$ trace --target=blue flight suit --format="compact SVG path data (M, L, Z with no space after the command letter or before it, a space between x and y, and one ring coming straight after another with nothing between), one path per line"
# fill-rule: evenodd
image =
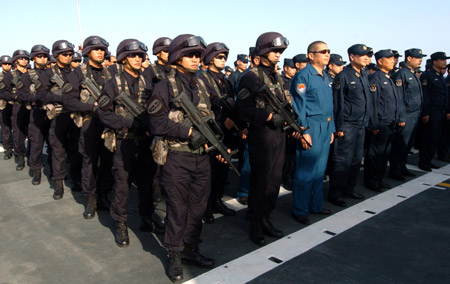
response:
M320 75L312 65L307 64L307 66L296 74L292 80L291 85L290 92L293 98L293 106L299 116L298 121L301 126L311 128L305 132L311 136L312 146L309 150L304 150L299 142L297 142L295 167L293 181L293 197L294 201L293 208L293 216L307 215L310 212L318 212L322 211L323 199L323 179L329 152L331 135L335 130L335 126L333 118L333 102L332 91L327 74Z
M439 143L439 139L445 118L445 113L450 113L447 85L442 74L431 68L431 70L426 71L422 74L420 79L422 84L423 96L423 109L420 117L429 116L429 121L425 124L421 121L421 140L419 152L419 167L429 169Z
M414 70L408 67L405 67L396 72L393 79L398 89L399 101L403 106L404 111L400 115L400 120L406 123L404 127L399 129L394 134L392 145L390 160L390 175L395 176L401 175L407 171L406 167L407 157L411 149L414 142L417 126L420 115L423 100L421 83Z
M379 130L376 135L370 132L369 136L370 138L364 164L364 182L367 187L379 187L385 173L391 149L393 133L397 122L402 111L402 107L398 99L397 88L388 74L378 69L373 75L369 76L371 98L374 104L374 112L369 121L368 131Z
M329 200L335 200L345 195L353 194L360 168L361 162L364 151L365 131L369 121L369 116L372 112L373 106L370 97L368 77L366 72L358 72L349 63L336 77L333 84L333 92L334 114L336 131L342 131L345 135L339 139L335 137L330 176Z

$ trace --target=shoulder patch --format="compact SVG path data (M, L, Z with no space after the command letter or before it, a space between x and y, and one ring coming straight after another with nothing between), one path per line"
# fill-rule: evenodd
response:
M340 88L340 83L339 82L335 82L334 84L334 88L335 90L339 90Z
M22 81L18 81L16 84L16 88L18 89L22 89L24 86L23 82Z
M371 84L369 88L371 92L376 92L377 88L375 84Z
M297 84L296 89L297 93L300 95L301 95L305 94L306 90L306 85L303 83L299 83L301 84Z
M160 98L156 96L149 99L147 111L150 115L154 116L158 114L164 109L164 105Z
M249 90L245 88L241 89L238 93L238 99L243 100L247 99L250 95L251 94Z
M111 99L105 94L102 94L97 100L99 108L101 108L103 110L108 108L112 103Z
M423 81L422 79L422 84L423 86L427 86L428 83L426 79L424 79Z
M6 86L4 82L0 82L0 90L4 89Z
M395 83L397 84L395 85L399 87L402 86L402 80L401 79L397 79Z

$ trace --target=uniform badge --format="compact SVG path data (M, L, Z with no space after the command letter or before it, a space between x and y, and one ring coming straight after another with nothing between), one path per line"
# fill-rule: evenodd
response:
M360 76L361 75L357 72L355 72L355 75L358 79Z
M112 105L111 99L105 94L101 96L100 96L97 101L99 108L103 109L107 109L110 105Z
M303 95L306 91L306 85L303 83L299 84L297 86L297 93L301 95Z
M424 79L423 81L422 79L422 84L423 86L427 86L427 82L428 83L426 79Z
M396 80L396 86L400 87L401 85L402 87L402 81L403 80L400 79Z
M148 107L147 110L150 115L154 115L158 114L162 109L163 111L163 103L158 97L154 97L156 98L154 99L150 102Z
M375 84L371 84L369 89L370 89L371 92L376 92L377 88Z
M340 88L340 84L341 83L338 82L334 83L334 88L337 90L341 89Z

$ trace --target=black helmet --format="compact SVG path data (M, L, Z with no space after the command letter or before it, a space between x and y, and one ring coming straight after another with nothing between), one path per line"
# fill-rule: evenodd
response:
M278 50L282 49L283 52L287 47L289 45L289 41L279 33L275 32L266 32L268 33L261 34L258 38L256 42L255 49L255 55L261 56L266 54L274 50Z
M170 45L172 41L170 38L166 37L161 37L154 41L152 51L154 56L155 55L166 48L168 50Z
M26 58L29 60L30 58L30 53L28 51L19 49L20 50L16 50L13 54L13 58L12 59L14 63L17 59L25 57Z
M7 55L2 55L0 58L0 65L3 64L11 64L12 66L13 62L13 61L11 57Z
M125 40L124 40L118 45L116 55L117 53L117 61L120 62L129 54L137 53L138 54L142 54L142 57L145 58L146 53L148 50L147 46L143 43L139 41L136 39L127 39Z
M81 62L83 58L82 59L82 55L78 52L74 52L73 56L72 57L72 62Z
M109 43L104 39L98 36L88 36L90 37L86 38L83 44L82 56L87 56L91 50L100 49L104 50L106 53L108 50Z
M32 60L38 55L42 54L49 58L50 54L50 50L46 47L43 45L38 44L38 45L33 46L31 50L30 60Z
M48 61L48 64L53 63L57 63L57 61L52 54L51 56L50 54L50 57Z
M66 40L59 40L55 42L52 47L52 54L54 57L55 58L60 54L66 52L74 52L74 50L75 46L71 43Z
M229 49L226 44L217 42L216 42L209 44L206 48L202 59L204 64L208 65L214 57L221 53L224 53L228 58L229 50Z
M183 34L176 37L171 43L169 47L169 64L173 64L175 61L191 52L200 52L200 56L202 56L206 48L206 44L202 37L198 36L195 36L191 34Z

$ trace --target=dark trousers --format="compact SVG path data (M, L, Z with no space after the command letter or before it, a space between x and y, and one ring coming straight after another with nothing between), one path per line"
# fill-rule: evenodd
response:
M26 154L25 140L27 136L28 132L28 126L30 119L30 111L26 108L24 104L14 103L12 111L12 118L11 118L13 138L14 151L16 156L25 156Z
M70 166L70 175L73 181L81 181L81 156L78 150L78 144L80 129L74 125L69 113L61 113L56 118L51 121L49 133L49 141L52 151L52 180L61 180L65 178L66 174L66 153L69 158Z
M12 110L13 106L11 104L7 103L5 109L1 111L1 131L3 147L7 150L11 150L13 149L12 128L11 122Z
M113 163L112 172L114 179L114 198L111 205L110 212L113 219L119 222L123 222L127 221L128 213L128 202L130 191L131 183L134 182L138 188L139 200L138 208L140 216L150 216L154 213L154 208L152 190L153 177L156 170L156 163L154 163L150 148L150 139L146 138L144 139L117 139L117 148L113 155Z
M343 196L345 194L352 194L356 185L357 178L360 170L361 162L364 151L365 127L355 125L347 124L342 129L345 135L341 138L335 138L333 145L333 151L331 163L329 195L329 199L336 199Z
M375 135L370 132L369 137L369 142L368 147L365 158L364 165L364 182L366 186L370 186L379 185L383 178L387 167L387 162L389 158L392 144L392 140L394 129L393 124L379 124L379 132Z
M419 118L419 114L417 113L406 114L405 121L405 127L401 128L394 132L391 151L390 160L390 174L395 175L400 175L406 170L406 165L408 154L411 149L414 142L417 125Z
M165 231L164 244L169 250L182 251L185 244L192 244L200 242L200 236L202 229L202 218L206 208L211 185L210 174L210 161L208 155L198 155L182 152L170 151L167 157L166 163L162 168L161 183L165 197L167 210L165 221L166 227Z
M214 201L215 200L223 198L226 183L229 171L229 165L227 164L222 163L215 158L215 155L210 155L211 167L211 189L210 200Z
M85 196L103 195L107 194L111 190L113 185L112 166L112 161L113 153L108 150L104 145L104 141L101 137L104 127L98 117L85 116L83 124L81 128L79 142L79 151L82 157L81 183L83 192Z
M426 167L430 167L431 162L436 152L444 120L445 113L444 109L432 109L429 115L429 119L428 123L424 124L420 122L421 126L420 137L419 161L419 165Z
M437 152L438 157L441 158L446 158L450 157L450 120L444 119L444 120L439 141Z
M283 168L282 176L283 178L282 180L283 184L292 186L292 179L294 172L295 163L296 151L296 145L297 141L294 137L290 136L286 136L286 147L285 162Z
M33 108L30 113L30 123L28 129L28 134L30 142L30 152L29 165L32 170L38 170L42 169L43 165L43 152L44 142L48 137L49 130L50 126L50 122L48 119L44 110L37 108Z
M248 144L251 173L250 182L250 189L248 198L248 217L253 218L265 216L269 216L275 207L279 192L280 187L282 180L282 170L285 158L286 136L280 129L273 130L266 126L258 128L250 127L248 135Z

